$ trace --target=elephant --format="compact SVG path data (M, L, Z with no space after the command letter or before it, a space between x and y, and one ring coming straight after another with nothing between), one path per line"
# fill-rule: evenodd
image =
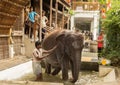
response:
M64 80L68 80L68 72L69 68L71 69L72 73L73 80L72 78L71 82L74 83L78 80L78 79L80 67L81 57L82 50L84 46L83 43L83 38L82 34L73 32L74 31L66 30L56 30L52 32L46 36L42 43L42 48L46 50L48 50L53 49L56 45L56 48L52 51L51 52L49 56L45 58L45 62L47 63L46 66L46 73L50 74L51 72L51 68L50 68L51 66L55 68L55 69L52 73L52 75L56 75L57 74L62 70L62 79Z

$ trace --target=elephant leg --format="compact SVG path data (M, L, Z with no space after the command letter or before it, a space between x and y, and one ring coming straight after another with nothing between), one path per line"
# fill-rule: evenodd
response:
M80 60L78 63L78 59L76 62L72 60L70 60L72 73L73 79L70 81L73 83L75 83L78 79L80 66L79 64Z
M62 79L64 80L68 80L68 75L69 63L69 59L68 58L64 58L67 56L63 56L65 57L63 58L61 68L62 66Z
M61 68L59 67L55 68L55 69L52 73L52 75L56 75L60 72Z
M63 80L67 80L68 78L68 71L69 63L69 59L67 55L65 54L64 49L64 45L60 45L60 47L58 47L62 49L57 49L56 53L57 51L56 56L58 61L61 67L62 73L62 78ZM61 42L60 44L62 44Z
M45 73L50 74L51 74L51 65L47 63L46 64Z

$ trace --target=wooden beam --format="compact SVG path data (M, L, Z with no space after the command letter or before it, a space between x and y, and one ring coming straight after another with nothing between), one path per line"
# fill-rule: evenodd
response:
M6 13L4 12L0 12L1 15L7 16L15 18L18 18L19 16L11 14Z
M20 2L20 4L24 6L30 2L30 0L20 0L14 0L15 3L18 3L18 1Z
M53 0L50 0L50 26L51 28L52 20L52 6Z
M45 6L50 9L50 6L48 4L44 3ZM56 9L52 7L52 11L56 12ZM61 14L62 14L62 12L58 10L58 13Z
M5 28L11 28L11 26L7 25L0 25L1 29L2 27Z
M56 5L55 3L56 7L56 11L55 20L55 26L57 29L57 21L58 13L57 15L58 11L58 0L56 0Z
M57 13L62 14L62 12L58 10ZM56 9L52 8L53 11L56 12Z
M67 23L66 21L67 25L67 29L69 29L70 19L70 15L67 19Z
M42 13L43 7L42 9L43 4L42 6L43 0L40 0L40 4L39 2L40 6L40 25L39 36L39 40L42 41Z
M0 7L1 11L0 12L2 12L2 15L4 12L4 15L8 14L12 16L13 17L14 15L14 17L18 16L18 15L21 11L23 9L19 9L18 7L18 9L11 7L8 8L7 6L5 9L3 5L1 9Z
M64 7L63 5L62 11L63 15L62 16L62 28L64 28Z
M22 27L21 25L22 29L22 33L23 31L22 36L22 45L24 41L24 30L25 32L24 27L24 21L25 23L24 18L24 9L22 9L22 13L21 17L22 15L21 19Z
M9 35L0 35L0 37L9 37Z
M69 6L65 5L66 4L61 1L61 0L58 0L58 4L59 3L65 7L67 8Z
M3 1L10 4L14 5L18 7L24 8L24 6L13 2L9 0L1 0Z

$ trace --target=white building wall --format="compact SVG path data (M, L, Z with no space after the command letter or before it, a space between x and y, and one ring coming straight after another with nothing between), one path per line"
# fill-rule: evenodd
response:
M93 40L96 40L98 35L99 29L99 19L100 15L99 17L100 13L99 11L75 11L75 13L71 18L71 30L74 30L75 28L74 29L75 25L74 27L75 23L74 20L75 22L75 18L92 18L91 22L91 26L90 30L93 34Z
M94 28L94 20L92 20L91 23L91 30L89 31L93 32Z
M71 24L70 29L73 30L74 30L74 17L72 15L71 20Z
M93 40L97 40L98 34L99 30L98 32L99 28L99 21L98 17L99 17L96 13L94 16L94 21L93 25L94 29L93 31L94 37L93 35Z

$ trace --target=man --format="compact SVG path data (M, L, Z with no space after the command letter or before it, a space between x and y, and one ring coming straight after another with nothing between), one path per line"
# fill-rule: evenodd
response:
M35 17L38 16L39 18L39 16L34 10L33 12L33 7L30 7L30 11L28 15L28 18L30 22L29 35L29 36L31 39L33 34L34 34L34 39L35 41L35 29L36 31L35 24ZM33 33L33 32L34 32L34 33Z
M103 49L104 45L104 40L103 31L101 31L98 37L98 41L97 39L98 45L98 57L100 57L100 55Z
M43 80L42 72L41 61L43 59L46 57L48 57L49 54L43 56L42 53L49 53L49 51L46 51L41 48L41 42L40 41L36 41L35 44L35 49L33 51L33 55L32 64L33 72L36 76L36 80Z
M45 30L47 25L46 24L48 23L48 19L45 15L45 11L43 9L42 14L42 39L44 39L45 34L46 30Z

